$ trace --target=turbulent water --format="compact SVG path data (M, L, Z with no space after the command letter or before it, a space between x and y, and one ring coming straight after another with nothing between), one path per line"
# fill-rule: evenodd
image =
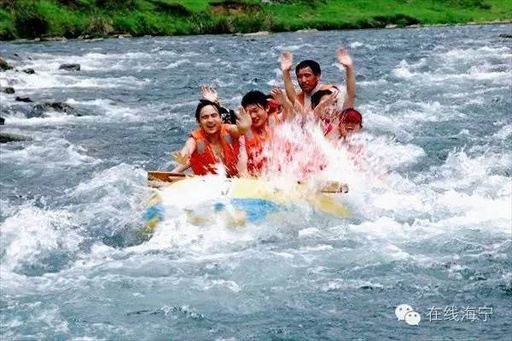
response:
M1 86L14 86L16 95L0 94L1 114L7 121L1 132L26 136L28 140L0 145L0 174L0 338L7 340L402 340L505 340L510 333L512 286L511 236L512 42L499 36L512 31L511 25L291 33L254 37L232 36L175 37L45 43L0 43L0 53L17 69L34 68L35 74L12 71L0 73ZM278 218L236 230L220 225L192 226L179 215L167 222L150 241L139 237L148 196L145 169L171 169L170 152L179 148L195 124L193 114L201 83L216 86L225 104L236 107L245 91L282 85L277 58L282 50L291 49L296 62L309 57L322 63L324 82L344 83L335 61L335 48L347 45L355 61L358 91L357 106L364 115L365 147L376 182L365 174L350 174L350 193L339 198L353 213L349 219L335 218L306 206ZM43 118L26 118L31 104L61 101L82 112L81 117L51 111ZM72 72L57 69L61 63L80 63L82 71ZM394 309L401 304L409 304L419 315L405 315ZM35 103L14 102L14 96L30 97Z

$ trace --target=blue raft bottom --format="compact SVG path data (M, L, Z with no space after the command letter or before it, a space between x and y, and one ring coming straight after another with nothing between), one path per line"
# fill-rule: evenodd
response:
M248 198L242 199L231 199L228 203L232 205L236 210L242 210L246 212L246 217L248 222L255 223L259 222L267 218L268 215L277 212L283 208L283 206L270 201L264 199ZM214 211L217 212L224 211L226 204L221 202L215 202L214 205Z
M246 221L252 223L257 223L267 218L269 214L284 210L285 206L264 199L254 198L244 198L242 199L231 199L226 202L218 202L218 201L208 205L209 207L213 207L213 211L217 213L226 210L226 205L230 205L235 209L241 211L245 211L246 215ZM146 208L143 217L147 227L151 229L159 222L164 220L166 218L165 209L160 201L156 201L154 204Z

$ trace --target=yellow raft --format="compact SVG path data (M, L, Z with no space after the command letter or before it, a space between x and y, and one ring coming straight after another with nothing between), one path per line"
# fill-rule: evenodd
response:
M248 205L264 207L268 210L275 210L278 205L291 205L306 201L318 210L344 218L348 217L348 212L345 206L333 198L334 193L346 193L349 189L344 185L331 182L320 190L314 190L303 184L294 184L290 186L279 186L264 180L251 178L239 178L223 179L216 176L195 176L191 177L165 172L156 171L148 173L149 184L153 187L157 187L145 212L146 227L152 231L159 221L165 219L165 203L171 203L175 206L185 208L203 202L211 202L217 208L222 208L227 203L234 203L235 207L248 207ZM249 220L253 221L262 215L252 214Z

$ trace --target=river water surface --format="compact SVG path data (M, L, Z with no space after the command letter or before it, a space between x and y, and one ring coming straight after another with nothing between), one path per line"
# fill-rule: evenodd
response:
M255 37L231 36L153 37L85 42L24 43L0 42L0 53L18 69L33 68L36 74L11 71L0 73L0 85L14 87L19 97L29 97L36 102L63 101L84 113L79 117L53 112L42 118L26 118L27 107L0 93L1 115L7 119L3 132L29 136L29 140L0 145L0 337L9 340L505 340L510 333L512 285L511 237L512 43L498 36L512 31L511 25L289 33ZM272 85L282 85L277 58L283 49L292 49L296 61L308 58L321 62L325 82L344 83L335 62L335 48L347 45L355 61L358 91L357 106L363 114L367 149L373 156L371 165L379 170L379 184L370 185L354 174L350 193L341 198L353 215L348 219L338 219L304 207L283 218L236 230L221 226L192 227L178 217L149 241L139 239L143 211L149 195L145 181L145 169L171 169L170 152L179 148L195 124L193 114L200 84L214 84L227 106L236 107L245 92L252 89L267 91ZM401 304L409 304L422 318L417 326L396 319L395 308ZM61 63L81 63L80 72L57 70Z

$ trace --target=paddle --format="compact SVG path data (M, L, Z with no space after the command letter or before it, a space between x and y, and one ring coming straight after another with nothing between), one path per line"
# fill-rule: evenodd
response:
M194 175L191 176L183 174L178 173L174 173L166 171L148 171L148 182L151 187L161 187L166 185L166 183L170 183L188 178L194 177ZM349 189L347 184L336 181L329 181L322 189L320 192L325 194L344 193L348 193ZM300 184L302 182L297 182Z

